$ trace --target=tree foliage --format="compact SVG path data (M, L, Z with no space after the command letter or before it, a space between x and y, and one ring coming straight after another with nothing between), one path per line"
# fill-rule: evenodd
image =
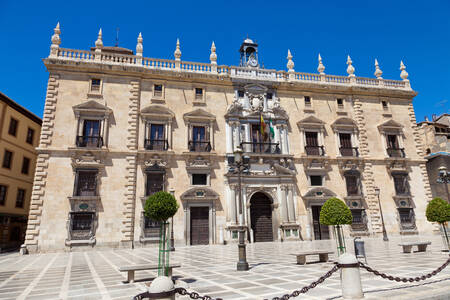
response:
M444 223L448 221L450 221L450 204L448 203L444 200L438 197L430 201L427 206L426 211L426 216L428 221L433 222Z
M179 207L177 202L173 195L167 192L161 191L153 194L146 200L144 209L145 215L153 220L158 221L165 221L171 217L175 215Z
M320 217L319 219L321 224L326 225L335 225L352 224L353 219L351 211L343 201L337 198L329 198L322 207L320 213Z

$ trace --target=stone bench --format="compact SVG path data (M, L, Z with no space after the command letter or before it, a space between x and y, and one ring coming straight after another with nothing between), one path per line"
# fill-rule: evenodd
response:
M322 262L327 262L329 258L328 259L329 254L335 253L333 251L321 250L315 250L317 251L312 251L304 252L296 254L291 254L294 255L297 257L297 264L303 265L306 264L306 256L313 255L319 255L319 261Z
M127 281L130 283L134 283L135 271L148 270L155 270L159 269L158 264L139 264L137 265L131 265L123 266L119 267L119 271L122 272L128 272L128 276ZM168 271L168 277L172 279L172 269L174 268L181 267L181 265L179 264L169 264Z
M403 253L411 253L412 248L413 246L417 246L418 248L418 252L425 252L427 247L427 246L431 244L432 243L428 241L426 242L409 242L401 243L398 245L403 247Z

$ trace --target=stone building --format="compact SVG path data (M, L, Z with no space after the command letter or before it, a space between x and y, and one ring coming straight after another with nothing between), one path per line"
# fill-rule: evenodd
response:
M425 156L427 160L427 169L433 198L437 196L450 202L450 198L448 192L450 189L450 184L447 184L447 189L444 183L438 182L440 168L445 167L447 172L450 172L450 114L445 113L440 116L433 115L432 121L427 120L418 124L424 140Z
M320 55L317 74L295 72L293 58L288 50L287 71L264 69L258 63L258 45L249 38L240 45L240 66L218 65L215 44L211 46L210 63L198 63L181 60L181 45L177 40L173 60L143 57L143 37L139 34L135 53L124 48L103 46L101 30L91 51L60 48L60 29L58 24L54 31L49 57L44 60L49 76L38 162L26 239L27 250L34 252L88 246L103 247L132 247L154 242L157 224L143 216L143 203L148 195L160 190L172 192L181 206L174 218L174 237L177 244L187 245L235 242L240 221L247 228L247 239L251 242L297 239L330 239L330 229L318 223L320 207L329 197L336 196L346 201L354 216L354 224L347 229L351 235L377 235L381 233L380 199L388 234L413 234L431 232L433 227L425 220L425 206L431 197L420 135L416 123L412 100L416 93L411 89L405 66L401 63L401 80L385 80L376 61L376 78L356 77L350 56L347 61L347 76L327 75ZM239 147L250 160L250 165L242 176L243 215L239 214L239 196L237 174L231 171L233 154ZM375 187L382 189L378 199Z
M0 175L0 251L16 249L24 242L33 183L33 179L37 156L36 149L38 142L42 120L0 92L0 152L1 162Z

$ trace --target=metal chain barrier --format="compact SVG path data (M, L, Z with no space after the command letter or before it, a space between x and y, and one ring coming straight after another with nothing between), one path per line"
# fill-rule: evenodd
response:
M175 291L175 293L177 293L181 295L187 295L192 299L210 300L224 300L221 298L215 298L215 299L207 295L203 296L200 296L198 293L194 292L189 292L184 288L176 288Z
M416 282L424 280L433 276L437 274L450 264L450 257L445 263L438 268L431 272L425 275L423 275L419 277L411 277L407 278L405 277L396 277L389 275L386 274L373 269L361 262L359 262L360 267L365 269L369 272L388 280L399 282L412 282L416 281Z

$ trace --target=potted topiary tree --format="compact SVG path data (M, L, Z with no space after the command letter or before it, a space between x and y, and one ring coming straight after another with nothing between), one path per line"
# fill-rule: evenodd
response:
M169 256L170 251L169 244L169 228L167 220L175 215L179 207L178 203L173 195L164 191L160 191L149 196L145 203L144 211L145 215L155 221L159 221L161 225L160 230L159 247L158 276L168 276Z
M426 211L426 216L428 221L432 222L436 222L442 225L444 245L446 245L448 251L450 250L449 237L446 228L446 224L450 219L450 204L438 197L430 201L427 206Z
M350 210L345 203L341 200L337 198L329 198L322 207L320 212L320 216L319 220L321 224L326 225L332 225L334 230L335 235L337 244L338 254L339 255L346 252L345 242L342 225L352 224L352 215Z

